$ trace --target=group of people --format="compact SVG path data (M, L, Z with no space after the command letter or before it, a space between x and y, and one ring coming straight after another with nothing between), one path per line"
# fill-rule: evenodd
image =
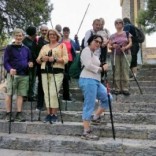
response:
M40 28L41 37L36 36L37 32L35 27L31 26L26 29L27 36L24 38L24 30L16 28L13 33L14 38L14 42L6 47L4 55L4 66L7 71L7 86L6 109L6 119L10 120L12 94L17 94L17 113L15 118L11 117L11 121L26 121L22 114L23 97L28 96L28 100L34 100L35 96L34 90L36 77L38 77L37 105L37 109L41 110L45 103L47 110L47 115L45 118L44 122L55 122L58 120L57 115L57 111L59 107L58 94L63 85L63 96L64 100L71 100L69 89L69 69L76 55L76 51L81 51L81 59L82 69L79 80L79 86L81 89L84 97L83 112L82 116L84 131L82 135L82 139L91 139L95 140L99 137L92 134L91 128L90 124L100 124L101 119L101 115L108 107L108 96L106 87L103 85L102 80L103 75L107 72L108 68L107 60L107 51L109 48L112 52L112 62L115 66L114 74L113 93L118 94L130 95L129 90L129 68L126 59L132 57L131 65L136 77L137 59L137 53L139 49L139 45L134 39L136 35L133 26L128 18L120 19L115 20L116 33L111 35L108 29L104 28L105 22L103 18L93 20L93 29L87 31L80 47L78 37L75 35L74 41L70 37L70 31L69 27L63 27L63 33L60 25L58 25L53 29L48 29L47 25L42 25ZM95 103L96 98L100 103L99 107L92 117L94 111Z

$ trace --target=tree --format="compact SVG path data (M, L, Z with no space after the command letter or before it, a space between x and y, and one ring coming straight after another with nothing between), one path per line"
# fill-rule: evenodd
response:
M21 28L25 30L25 28L31 25L36 26L36 27L44 23L46 23L50 20L51 12L53 9L52 3L51 5L49 1L50 0L1 0L0 3L0 33L9 33L16 27Z
M145 32L149 34L156 31L156 0L148 0L147 3L147 8L144 10L140 10L138 18L138 23L144 27Z

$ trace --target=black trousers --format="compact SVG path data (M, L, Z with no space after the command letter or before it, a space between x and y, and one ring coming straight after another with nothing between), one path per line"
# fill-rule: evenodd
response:
M68 62L65 66L64 76L63 81L63 99L65 100L69 100L70 99L69 88L69 82L70 78L69 73L69 69L72 63L73 62Z
M38 89L37 93L38 91L37 102L37 108L39 109L43 108L44 104L44 94L42 84L41 70L41 66L39 65L37 65L37 70L38 84Z
M131 49L131 53L132 59L131 60L131 64L130 68L137 67L137 56L139 49L139 44L137 43L133 43Z

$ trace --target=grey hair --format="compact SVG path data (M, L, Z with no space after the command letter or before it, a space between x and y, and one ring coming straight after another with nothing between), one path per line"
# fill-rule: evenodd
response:
M42 30L44 28L48 29L48 26L44 24L40 26L40 30Z
M24 36L25 34L23 30L19 28L15 28L13 31L13 36L14 36L19 33L22 33Z

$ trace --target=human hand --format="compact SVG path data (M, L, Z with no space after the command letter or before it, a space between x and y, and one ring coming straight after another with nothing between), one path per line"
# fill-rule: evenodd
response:
M108 69L108 64L104 64L102 67L104 71L107 71Z
M16 69L10 69L10 75L14 76L15 74L16 76Z
M49 57L49 62L54 62L54 57L50 56L52 57Z
M29 62L28 64L29 68L32 68L33 66L33 62Z
M49 57L47 56L43 56L42 59L43 62L45 62L49 61Z
M125 52L126 51L126 47L122 46L121 49L122 52Z
M74 38L76 40L78 40L78 36L76 34Z
M115 49L116 49L120 46L119 45L115 43L111 46Z

